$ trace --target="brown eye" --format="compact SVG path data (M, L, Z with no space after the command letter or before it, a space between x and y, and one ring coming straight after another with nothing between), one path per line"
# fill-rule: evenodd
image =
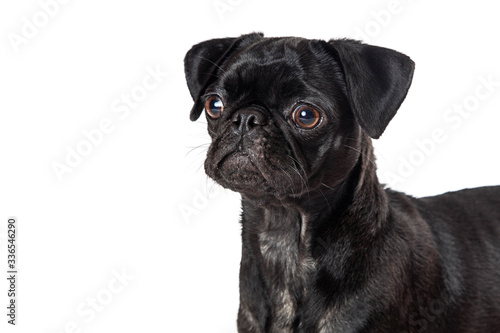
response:
M317 110L310 106L306 105L302 105L297 107L293 113L293 120L296 125L301 128L306 129L311 129L318 125L321 119L321 115Z
M205 106L205 109L207 113L211 118L216 119L220 118L222 115L224 108L222 101L218 96L212 96L207 99Z

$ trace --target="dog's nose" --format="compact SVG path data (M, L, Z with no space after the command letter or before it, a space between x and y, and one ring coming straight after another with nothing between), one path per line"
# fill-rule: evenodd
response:
M240 110L235 113L232 118L233 123L238 132L243 133L248 132L258 126L263 126L267 124L267 116L261 112L257 110L251 109L243 109L245 110Z

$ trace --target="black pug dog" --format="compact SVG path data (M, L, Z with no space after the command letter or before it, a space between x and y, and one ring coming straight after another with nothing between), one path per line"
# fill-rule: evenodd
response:
M296 38L264 38L262 34L253 33L236 38L213 39L193 46L184 59L188 87L195 103L189 116L194 122L204 110L212 140L205 163L205 172L219 184L242 194L242 255L240 275L240 304L237 322L238 332L342 332L453 332L500 333L500 187L483 187L418 199L384 188L377 179L371 138L379 138L405 98L412 79L414 64L410 58L395 51L346 39L325 41Z

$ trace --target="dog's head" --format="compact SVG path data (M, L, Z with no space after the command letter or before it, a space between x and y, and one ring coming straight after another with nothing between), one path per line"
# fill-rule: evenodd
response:
M365 134L376 139L382 134L407 94L415 65L407 56L389 49L367 45L351 40L339 40L323 41L289 37L283 38L266 38L256 33L234 38L214 39L195 45L185 56L185 70L188 86L195 103L189 116L194 122L204 111L208 124L208 130L212 140L205 163L206 173L218 183L260 204L295 200L307 193L337 186L344 181L359 160L361 139Z

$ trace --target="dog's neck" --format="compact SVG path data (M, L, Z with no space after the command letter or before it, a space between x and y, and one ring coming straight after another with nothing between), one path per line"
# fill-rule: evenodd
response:
M326 188L316 197L306 197L294 207L282 206L256 207L243 198L243 255L254 258L265 286L268 291L272 309L279 312L273 315L288 318L281 323L293 320L293 315L297 310L299 300L307 294L308 280L316 268L316 260L321 257L322 252L333 244L353 235L341 234L356 230L356 237L361 237L365 240L376 237L386 218L388 209L386 195L377 178L371 139L364 136L361 140L359 160L346 180L339 188ZM343 261L339 259L338 262L340 266ZM347 225L355 225L354 228Z
M261 206L254 206L250 201L243 199L244 216L248 217L247 221L243 221L243 226L251 232L287 232L291 229L297 227L298 236L297 240L303 240L313 230L321 227L322 223L359 223L359 220L369 221L369 225L364 226L356 225L356 229L363 227L367 228L367 232L375 233L386 218L388 206L386 196L382 186L379 182L376 173L375 157L371 140L367 135L363 135L360 140L360 153L356 164L344 181L335 187L330 187L326 184L321 188L304 195L292 204ZM290 221L297 221L299 226L290 225ZM310 221L314 221L314 226L307 227ZM332 217L336 217L336 221L332 221Z

